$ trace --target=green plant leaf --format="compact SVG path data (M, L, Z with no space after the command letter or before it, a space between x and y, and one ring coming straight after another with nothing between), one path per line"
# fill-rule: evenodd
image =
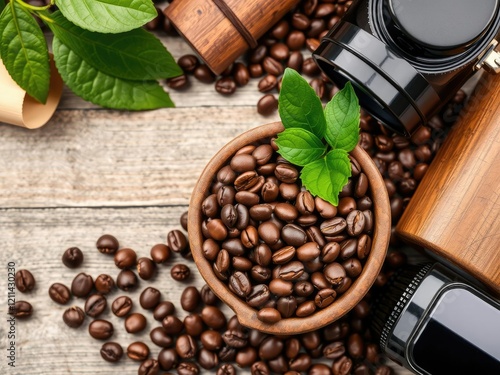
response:
M59 40L95 68L109 75L129 80L152 80L177 76L183 73L172 56L155 36L141 28L119 34L102 34L84 30L68 21L60 12L56 11L51 16L52 22L47 23Z
M321 139L325 135L326 124L321 101L318 97L315 92L301 75L292 69L287 68L284 73L279 98L279 104L278 108L282 123L285 128L301 128L309 131Z
M318 137L312 133L302 128L289 128L278 134L276 142L279 148L277 152L287 160L292 163L299 166L303 166L316 160L322 156L326 150L326 147Z
M339 200L338 196L351 175L351 166L348 154L345 150L339 149L329 151L326 156L315 161L303 167L300 177L304 186L314 195L318 196L336 206L338 205Z
M144 82L126 80L110 76L92 67L83 59L65 45L55 36L52 44L54 56L58 70L68 87L78 95L84 99L101 106L115 109L144 110L155 109L165 107L175 107L169 96L156 81L142 81Z
M10 75L17 84L31 96L40 102L45 103L47 99L50 85L50 70L48 50L44 35L36 21L30 13L18 3L12 0L4 9L0 17L0 55L6 68Z
M337 149L342 149L349 152L357 145L359 138L360 106L358 100L351 83L347 82L343 89L339 91L325 107L326 129L325 138L332 148Z
M56 4L66 18L75 24L87 30L103 33L119 33L128 31L139 27L152 20L157 16L157 12L151 0L56 0Z
M0 12L2 12L5 7L5 0L0 0Z

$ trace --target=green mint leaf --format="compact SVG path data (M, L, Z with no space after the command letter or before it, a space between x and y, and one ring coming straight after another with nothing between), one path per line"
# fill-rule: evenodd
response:
M300 166L304 166L320 158L326 152L326 147L318 137L312 133L302 128L289 128L278 134L276 142L279 148L278 153L291 163Z
M282 123L285 128L301 128L309 131L321 139L325 135L326 124L321 101L318 97L315 92L301 75L292 69L287 68L284 73L279 97L278 108Z
M12 0L4 9L0 17L0 55L7 70L14 81L31 96L41 103L45 103L47 99L50 85L50 71L48 50L44 35L36 21L31 14L16 1Z
M5 0L0 0L0 12L2 12L5 7Z
M155 36L141 28L118 34L102 34L84 30L68 21L60 12L56 11L51 16L52 22L47 23L59 40L78 55L84 58L88 64L108 75L129 80L152 80L177 76L183 73L172 56Z
M326 129L325 138L332 148L337 149L342 149L349 152L357 145L359 138L360 106L359 107L358 99L350 82L347 82L344 88L337 93L329 103L325 106Z
M324 157L304 166L300 176L303 184L313 195L318 196L336 206L338 206L339 199L338 196L344 186L348 181L348 179L351 175L351 164L346 151L341 149L336 149L331 151Z
M142 81L144 82L125 80L108 75L91 66L87 62L66 46L55 36L52 45L57 68L64 81L71 90L84 99L101 106L116 109L139 110L144 110L155 109L165 107L175 107L169 96L156 81Z
M157 16L157 12L151 0L56 0L56 4L66 18L75 24L87 30L103 33L119 33L129 31L139 27L152 20Z

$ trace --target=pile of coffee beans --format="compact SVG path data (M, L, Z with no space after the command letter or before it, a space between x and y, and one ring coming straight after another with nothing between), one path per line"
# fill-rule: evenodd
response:
M274 323L283 318L305 317L332 304L338 295L345 293L361 272L371 249L371 236L374 225L372 202L368 179L357 160L351 156L352 176L340 194L338 207L334 206L318 197L314 198L300 183L300 170L277 154L275 142L267 139L256 145L248 145L238 150L218 172L209 195L204 199L201 209L204 216L202 227L204 238L202 249L204 255L213 265L213 271L218 278L227 283L230 290L249 305L258 310L258 318L267 323Z
M215 85L215 91L223 95L230 95L235 93L239 87L245 86L252 79L259 79L258 90L265 95L257 102L257 111L263 115L271 115L277 108L277 99L274 93L279 92L280 80L285 67L290 67L310 77L310 84L321 98L328 100L335 94L338 89L328 78L320 74L320 70L309 54L318 47L321 39L340 19L349 7L352 1L342 0L301 0L294 9L287 14L263 36L258 41L258 46L245 54L234 63L229 66L220 76L216 76L196 55L190 54L180 57L178 63L185 73L181 76L169 79L167 83L169 87L175 90L182 90L189 87L190 76L203 83ZM158 8L158 17L145 26L150 30L157 30L161 28L170 35L178 35L168 18L164 16L162 10Z

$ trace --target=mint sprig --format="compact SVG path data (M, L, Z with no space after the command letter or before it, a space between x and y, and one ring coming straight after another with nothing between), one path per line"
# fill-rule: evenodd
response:
M318 196L336 206L338 205L339 195L351 176L351 164L348 154L358 144L359 136L360 106L356 95L350 82L334 96L324 109L320 99L302 76L292 69L287 68L283 76L279 100L279 113L285 130L277 135L278 153L291 163L303 167L300 176L302 183L313 195Z
M54 60L63 80L74 93L89 101L101 106L115 109L144 110L175 106L168 95L159 83L159 79L169 78L181 75L182 71L172 56L156 37L140 27L158 15L153 3L149 0L52 0L50 4L45 6L36 6L28 4L21 0L12 0L6 4L4 0L0 0L0 57L13 80L30 95L41 103L45 103L50 89L50 71L48 47L43 32L33 16L42 20L54 34L53 45ZM52 12L55 4L60 10Z

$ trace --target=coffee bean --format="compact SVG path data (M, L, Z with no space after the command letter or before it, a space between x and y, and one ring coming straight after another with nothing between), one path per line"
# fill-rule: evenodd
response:
M85 318L85 315L82 309L77 306L73 306L67 309L66 309L64 313L63 314L63 320L66 324L67 325L72 328L77 328L81 326L82 325Z
M335 287L336 286L340 286L342 280L346 277L346 273L343 267L338 263L334 262L327 265L324 270L324 275L329 282Z
M312 76L314 76L320 73L320 70L318 66L315 61L311 58L307 58L303 60L302 71L305 75ZM305 43L305 35L304 38L304 42L301 44Z
M214 82L215 80L215 76L208 66L205 64L199 64L195 69L193 73L194 77L198 80L203 83L209 84Z
M347 231L349 235L353 236L357 236L361 234L363 232L365 224L365 217L363 213L361 211L357 210L353 210L348 214L346 219L347 227Z
M335 360L332 366L332 369L334 373L341 375L346 375L350 374L353 366L353 360L345 355Z
M217 354L211 351L204 348L202 348L199 352L197 359L197 363L203 368L209 370L214 368L218 365L219 361Z
M196 56L191 54L187 54L180 57L177 62L180 68L186 73L193 73L198 66L199 65L199 61L197 57Z
M53 301L62 305L68 303L71 297L71 296L69 288L64 285L60 283L55 283L50 286L48 293L49 292L50 297Z
M249 83L250 75L248 69L243 63L238 62L234 64L233 71L233 76L235 81L238 86L244 86Z
M146 280L150 280L156 273L156 264L150 259L146 257L142 257L137 260L137 269L139 276L141 279Z
M204 348L213 351L217 350L221 348L223 344L223 340L221 335L219 332L212 330L202 331L200 338L200 340Z
M94 294L87 298L87 299L85 303L85 313L89 316L93 318L95 318L102 314L106 309L107 305L107 301L105 297L103 295L99 294Z
M182 362L178 364L177 369L177 373L180 375L195 375L199 374L199 368L197 364L193 362Z
M150 359L146 359L144 362L143 361L139 367L138 372L139 375L157 375L159 371L159 364L157 360L149 358Z
M301 50L305 43L305 39L306 39L305 35L302 31L298 30L293 30L295 31L290 32L286 39L286 44L292 52L293 51L297 51Z
M214 306L205 306L201 313L201 317L204 323L209 327L216 330L221 329L225 326L227 322L226 318L220 309Z
M168 334L174 335L179 333L183 330L184 326L182 321L178 318L177 317L172 315L167 315L162 321L162 327L166 330L164 331Z
M82 251L79 248L75 247L70 247L63 253L62 257L62 261L65 266L69 268L75 268L79 267L82 263L84 258Z
M188 246L188 242L186 236L179 230L173 230L169 232L168 231L167 237L168 245L172 251L179 253L183 253L187 250Z
M236 89L237 88L236 83L232 77L223 77L216 81L215 88L217 92L223 95L231 95L235 93Z
M332 304L336 298L336 294L335 290L326 288L322 289L316 294L314 302L318 308L324 308Z
M128 333L136 333L140 332L146 328L147 322L147 321L144 315L139 313L132 313L126 317L124 324L125 328Z
M109 275L105 274L100 274L96 279L94 284L97 291L102 294L107 294L113 290L115 286L114 280Z
M299 247L303 245L307 242L307 235L305 231L299 225L293 224L287 224L282 228L281 233L281 237L286 243L290 245Z
M131 299L127 296L121 296L116 298L113 302L111 307L112 311L115 315L119 317L123 317L127 315L131 310L133 306L133 303Z
M97 319L92 321L89 325L88 330L90 335L94 338L100 340L107 340L112 336L114 331L112 323L105 320Z
M201 296L197 288L193 286L187 286L182 293L180 301L181 303L182 308L186 311L191 312L195 311L198 307L201 300Z
M128 248L124 248L117 251L114 256L114 261L116 266L121 269L125 269L133 267L136 265L137 257L136 252L132 249Z
M178 90L183 90L188 88L189 86L189 82L188 77L184 74L175 77L169 78L166 80L167 86L173 89Z
M148 287L142 291L139 299L141 307L147 310L151 310L156 308L158 305L160 301L161 297L161 292L157 289L152 287Z
M122 358L123 354L123 349L120 344L119 344L115 342L107 342L102 345L102 346L100 350L101 357L105 360L109 362L117 362Z
M158 321L162 321L167 315L171 315L175 312L175 307L172 302L168 301L162 301L154 308L153 315L154 319Z
M150 353L149 347L144 343L139 341L130 344L127 348L127 356L131 359L135 361L143 361L147 359Z
M279 61L272 57L268 56L263 59L262 66L263 64L263 69L269 74L276 76L280 76L283 72L284 71L283 66Z
M155 327L150 333L150 337L152 342L156 345L163 348L167 348L172 346L174 342L173 338L167 334L163 327Z
M160 365L160 366L163 370L168 371L177 366L178 362L178 356L175 350L176 349L163 349L159 352L158 357L158 361Z
M196 342L190 335L186 334L179 336L177 340L175 345L176 351L180 358L185 359L193 358L197 353L198 350Z
M260 98L257 104L257 112L262 115L264 116L268 116L274 113L278 108L278 101L275 96L271 94L266 94L268 95L264 95L261 99Z
M174 280L178 281L182 281L187 280L190 276L191 272L188 266L184 264L175 264L171 269L171 276Z
M28 292L34 289L36 283L34 277L30 271L25 269L20 269L22 270L18 270L15 274L15 281L16 289L20 291L21 292Z
M226 345L232 348L235 348L240 349L244 347L248 344L248 336L246 333L239 330L227 330L222 334L222 338Z
M121 270L117 277L116 284L119 289L126 291L131 291L135 289L138 285L138 279L134 272L128 269Z
M105 234L100 237L99 238L96 243L96 247L98 251L104 254L115 254L119 247L119 243L117 239L113 236L109 234Z
M76 275L72 282L71 288L71 292L74 296L78 297L83 298L87 297L90 293L94 285L93 278L89 275L84 273L80 273Z

